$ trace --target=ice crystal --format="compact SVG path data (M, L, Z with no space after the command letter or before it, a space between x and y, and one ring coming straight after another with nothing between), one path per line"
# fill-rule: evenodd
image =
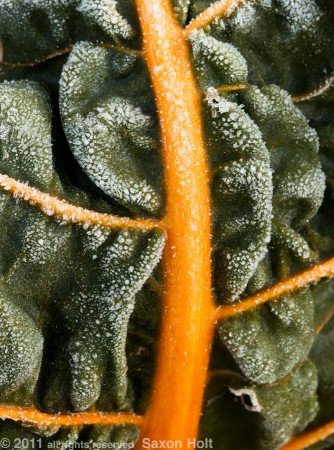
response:
M157 157L155 140L150 137L150 129L152 125L152 119L143 113L141 109L128 99L117 96L112 91L102 97L96 93L94 86L103 93L103 86L98 84L99 78L103 84L114 73L108 68L113 66L113 53L108 50L95 47L87 43L82 43L75 48L64 68L61 81L61 103L65 129L74 154L85 171L100 188L110 196L127 205L140 207L147 211L156 212L161 208L161 200L155 187L148 183L146 173L140 157L149 151L148 157L154 161ZM124 61L132 60L136 57L126 55ZM92 71L87 71L87 60L91 67ZM85 97L84 104L77 101ZM122 67L122 71L127 70Z
M66 331L72 335L68 343L69 361L71 368L71 385L70 394L73 407L78 410L86 409L98 399L103 378L108 371L113 377L111 399L116 408L124 406L127 389L127 364L125 350L128 322L135 304L135 297L159 261L164 244L164 236L159 232L113 231L88 223L83 226L71 225L65 214L61 222L53 216L53 211L40 211L35 207L27 205L21 195L17 201L7 191L4 183L0 198L2 224L0 239L2 246L0 268L2 276L0 290L4 303L1 322L7 323L0 334L3 368L0 372L0 384L6 390L8 386L14 389L27 381L30 393L33 389L38 375L41 358L43 340L37 324L43 321L43 308L51 304L63 315ZM20 180L59 194L66 192L55 171L52 152L50 122L50 112L45 91L36 83L24 81L0 84L1 103L0 112L1 125L0 162L1 172L6 172ZM127 104L124 100L120 100L118 107L120 128L124 131L134 116L134 132L148 123L147 118ZM103 108L96 111L103 121L110 124L117 119ZM138 147L149 145L138 133ZM48 196L34 189L35 195ZM78 199L84 198L78 194Z
M270 239L272 206L272 187L269 155L259 130L242 109L234 103L227 101L211 88L206 98L212 116L209 122L207 135L210 145L209 150L213 160L218 169L214 169L213 198L215 198L214 207L216 214L216 233L217 245L222 247L225 251L220 252L221 288L228 298L234 299L242 293L255 270L267 251L267 245Z
M278 0L276 7L277 11L285 17L287 25L291 32L297 33L311 29L315 30L317 22L319 21L322 15L321 9L314 0L310 0L306 2L303 0Z
M37 374L40 368L43 346L43 338L40 330L36 325L31 317L20 308L1 285L0 292L0 320L1 324L0 335L0 344L1 348L0 361L0 386L2 392L11 392L32 379L36 382Z
M133 37L134 32L130 25L125 18L121 16L117 9L117 4L120 2L116 0L81 0L77 8L78 10L94 24L98 24L109 35L114 38L120 37L126 39Z
M202 30L194 30L189 37L192 45L193 59L199 81L203 89L213 86L244 83L247 81L247 75L248 71L245 59L235 47L230 44L221 42L214 38L208 35Z

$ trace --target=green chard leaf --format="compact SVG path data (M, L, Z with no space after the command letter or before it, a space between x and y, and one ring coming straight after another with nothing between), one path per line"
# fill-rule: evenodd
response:
M161 173L161 165L159 152L157 148L156 123L155 113L152 109L153 100L148 75L143 61L134 55L122 54L107 49L97 48L87 43L82 43L75 48L64 67L60 84L60 104L65 132L74 155L81 166L88 175L105 193L134 210L157 214L162 209L161 179L156 177L156 173ZM145 162L150 159L150 166Z
M334 211L334 174L333 170L334 154L333 111L333 87L325 86L313 95L299 104L300 108L318 132L320 144L320 155L323 168L326 175L326 191L324 201L318 213L311 223L317 232L315 239L320 248L321 253L326 257L333 255L334 243L333 223ZM333 375L334 371L333 362L334 342L333 338L334 292L334 284L332 279L322 282L312 289L315 300L315 330L316 334L310 356L317 367L319 380L318 395L320 410L315 420L311 423L310 428L322 425L328 421L333 420L334 414L333 404L334 394ZM331 436L309 448L316 450L332 449L334 444L334 438Z
M136 19L133 13L132 0L66 0L62 1L48 0L3 0L1 4L0 25L0 37L5 50L4 55L7 61L22 62L29 62L42 59L51 53L71 47L77 41L88 39L92 41L115 42L120 43L130 41L137 36L137 26Z
M247 62L249 70L249 83L261 86L275 84L285 89L292 94L299 94L313 89L330 76L334 69L333 30L332 24L334 12L330 0L260 0L254 1L250 0L245 2L237 8L231 8L231 12L226 18L215 20L207 29L208 33L223 42L231 44L239 50ZM191 19L212 4L211 0L192 0L190 10Z
M205 122L209 156L212 168L212 193L214 217L215 280L218 298L234 302L242 294L250 294L294 273L317 259L317 253L313 250L308 223L317 212L322 202L325 185L325 178L320 166L318 137L286 92L273 84L260 89L255 87L242 91L237 95L220 93L212 86L248 84L246 61L235 47L208 35L203 31L193 31L190 36L195 66L201 87L206 90ZM265 305L253 311L222 321L219 327L219 334L237 362L242 372L251 380L258 383L272 383L285 376L308 355L313 339L313 301L310 293L306 291L282 297L275 303Z
M187 20L189 8L190 0L172 0L174 11L181 24L185 24L186 20Z
M320 157L323 169L326 175L326 189L324 201L318 213L312 222L312 225L318 234L315 238L318 242L322 254L327 257L333 254L334 246L333 213L334 215L334 122L333 118L334 110L334 89L328 85L323 85L318 92L314 92L314 97L307 98L298 104L301 110L310 121L310 123L317 131L319 137L320 147Z
M207 387L204 405L204 415L202 419L201 439L210 439L214 442L222 442L221 449L228 450L232 448L256 450L273 450L278 448L282 445L294 434L299 432L314 418L318 411L318 407L316 395L317 383L317 376L315 366L308 360L300 367L285 379L270 386L260 386L250 385L235 377L227 377L222 374L213 378Z
M99 223L74 223L71 216L58 217L51 206L41 207L9 191L8 177L77 206L100 213L137 218L161 219L165 213L164 176L157 108L144 53L134 0L0 0L0 43L5 64L0 64L0 351L0 404L32 407L54 414L78 411L125 411L145 414L150 400L162 309L163 271L159 263L166 238L161 230L110 229ZM210 24L188 34L189 49L202 98L202 119L210 173L212 225L212 259L213 293L217 305L233 304L334 255L334 117L332 80L334 71L333 28L334 8L330 0L247 0ZM212 439L214 450L276 450L297 433L333 419L333 281L321 281L316 287L300 289L249 311L218 321L198 439ZM40 437L43 449L61 442L62 448L134 444L140 432L136 426L108 426L34 427L7 420L0 422L0 439L27 439L32 450ZM170 0L177 21L184 26L212 4L213 0ZM311 447L318 450L334 447L333 437Z
M2 354L2 397L28 382L32 392L37 379L43 352L49 352L47 347L43 349L42 335L51 320L50 312L53 308L64 323L64 332L68 340L60 339L59 344L62 348L67 347L68 361L71 373L69 390L72 407L76 410L86 409L100 397L104 377L112 378L112 388L109 393L109 402L117 408L126 406L127 386L127 365L125 351L128 320L135 304L135 297L149 277L160 257L164 241L163 235L159 232L118 231L107 230L98 225L76 226L54 218L51 211L42 212L21 200L17 201L3 190L1 194L1 240L4 250L1 255L1 287L2 315L8 329L3 329L1 336ZM39 85L29 82L3 83L0 87L1 151L1 171L33 186L65 198L76 199L77 203L86 206L95 200L88 195L63 186L54 168L50 130L50 112L47 95ZM110 206L105 202L102 209L111 211Z

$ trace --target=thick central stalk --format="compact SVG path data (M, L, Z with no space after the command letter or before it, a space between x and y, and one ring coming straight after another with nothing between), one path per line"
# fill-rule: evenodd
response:
M211 319L212 313L210 251L210 216L208 170L202 128L200 95L194 77L186 38L175 18L169 0L137 0L136 2L144 39L144 48L156 98L161 127L167 198L167 245L164 258L165 275L162 326L157 365L151 401L141 437L144 441L162 439L182 441L183 448L188 448L188 440L196 437L202 404L213 326Z

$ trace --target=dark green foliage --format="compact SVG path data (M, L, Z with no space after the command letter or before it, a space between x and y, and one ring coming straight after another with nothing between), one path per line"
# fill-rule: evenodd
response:
M234 45L241 53L246 60L249 68L249 81L260 86L274 83L287 90L292 94L304 93L317 87L322 81L330 76L334 68L333 26L332 26L334 13L331 0L262 0L254 1L250 0L245 2L237 11L224 20L216 20L208 29L209 33L222 41ZM192 0L191 5L191 18L213 3L209 0Z
M333 122L334 114L333 99L333 87L322 93L299 104L300 108L309 120L311 125L317 130L320 144L320 157L323 169L326 174L326 189L324 201L318 213L313 220L312 224L317 233L313 238L318 245L323 256L327 257L333 254L334 246L334 229L333 225L334 211L334 143ZM333 361L334 348L333 331L334 297L334 284L332 279L321 283L313 289L313 295L316 301L315 322L316 335L310 357L317 366L319 381L318 394L320 410L311 427L319 426L334 418L334 397L333 376L334 372ZM315 450L329 449L333 448L334 442L333 436L324 441L311 447Z
M154 111L152 107L154 103L148 74L142 60L134 55L122 54L85 43L76 46L63 69L60 85L60 105L64 127L71 149L78 162L91 179L107 194L138 212L142 210L157 214L162 210L161 179L155 175L161 172L160 156L157 147L158 138L155 132L157 125Z
M71 371L69 392L72 406L77 410L85 409L99 398L104 376L112 377L113 381L109 396L109 402L118 408L126 406L127 387L125 347L128 319L134 307L135 296L150 275L160 257L164 239L159 232L142 233L131 231L111 232L100 226L89 225L84 229L52 218L52 209L41 212L32 206L16 201L4 191L1 195L1 240L3 244L1 263L3 299L3 319L9 328L3 331L2 345L3 349L2 365L4 394L30 382L30 393L36 382L42 354L42 332L48 331L52 312L64 322L64 332L67 337L56 341L56 348L60 344L62 354L66 348L68 361L63 361ZM45 93L38 85L23 81L1 85L1 168L2 172L53 194L58 194L84 206L90 206L93 197L71 188L67 193L53 167L50 128L50 114ZM100 201L102 209L112 211L109 206Z
M212 200L214 215L215 274L217 294L224 302L234 300L246 291L249 295L303 268L318 257L306 232L306 224L317 212L322 202L325 183L319 160L317 135L286 92L274 85L259 89L255 87L238 95L221 95L210 85L247 83L247 65L239 52L233 47L207 35L202 31L194 31L190 38L199 80L206 92L206 102L208 106L205 110L206 133L212 168ZM242 372L250 379L259 383L271 383L287 375L298 363L303 361L311 348L313 337L313 302L310 293L299 293L285 297L274 303L234 318L223 321L219 327L220 336L237 361Z
M334 252L334 128L333 88L295 106L290 95L310 91L327 82L334 68L333 26L334 8L330 0L249 0L234 13L188 35L194 68L203 96L203 119L211 176L214 293L219 304L237 301L306 268ZM0 67L0 109L0 173L90 210L133 217L161 217L164 213L164 199L160 136L155 101L144 58L137 51L142 45L133 0L2 0L0 8L0 36L6 62L34 62L72 46L71 53L31 67ZM93 408L103 411L129 410L144 414L150 394L160 320L161 268L158 264L165 238L158 232L112 231L90 224L84 227L56 219L50 209L41 210L0 190L0 350L0 402L35 407L51 412L63 412ZM208 383L200 438L212 438L216 450L274 450L304 428L316 417L311 427L333 418L333 338L332 334L333 282L328 282L280 298L257 309L220 322L212 356L212 367L224 371ZM32 429L7 421L0 424L0 438L43 438L43 448L53 441L96 443L134 442L139 431L134 427L87 427ZM178 21L184 25L213 2L209 0L172 0ZM223 93L221 86L251 84L250 89ZM332 448L333 438L315 448ZM111 48L101 48L101 42L115 46ZM307 359L309 354L316 367Z
M87 0L70 0L58 1L40 0L36 1L16 0L4 0L1 5L0 23L1 37L4 48L4 54L7 61L24 62L42 59L47 55L60 49L64 49L72 46L78 41L85 40L111 42L121 42L134 40L138 42L138 31L136 18L134 13L132 0L97 0L93 1Z
M290 435L302 430L312 418L317 414L318 408L315 392L317 387L317 377L315 368L311 361L307 361L285 379L271 386L257 386L251 385L232 374L224 373L213 378L207 387L206 395L204 403L204 415L202 421L201 438L213 438L213 449L218 450L229 450L233 448L243 450L271 450L276 449L287 441Z

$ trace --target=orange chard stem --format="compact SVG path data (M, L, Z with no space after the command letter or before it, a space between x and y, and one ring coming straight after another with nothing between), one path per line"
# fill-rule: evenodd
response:
M228 92L226 93L237 91L242 91L249 90L253 88L253 86L248 84L240 84L238 85L225 85L217 87L216 90L219 92Z
M54 216L66 222L83 225L94 226L99 226L110 229L116 229L127 228L143 230L160 229L164 229L163 221L143 219L134 219L124 218L96 212L80 207L71 204L54 196L52 196L6 175L0 174L0 188L18 198L28 202L30 204L37 207L49 216Z
M146 416L141 439L156 440L176 440L182 442L183 448L187 448L188 439L196 439L213 333L212 314L214 310L211 294L209 177L201 121L201 95L194 78L186 38L173 13L170 0L136 0L144 41L144 48L156 98L161 127L167 200L167 243L164 255L164 288L162 325L153 391ZM141 440L137 448L143 448Z
M97 45L96 46L113 50L117 52L131 54L141 57L144 56L142 51L130 48L124 47L120 45L105 43L99 42L95 44Z
M214 3L209 7L192 20L184 30L184 35L188 36L193 30L202 28L210 23L214 20L219 17L228 17L238 6L242 4L244 0L221 0Z
M234 316L243 312L254 308L268 301L275 299L280 296L287 293L298 290L312 283L318 282L322 278L334 276L334 257L325 262L314 266L303 272L284 281L278 283L274 286L250 297L238 303L218 307L214 315L215 321Z
M313 430L305 432L294 438L282 447L281 446L280 450L302 450L307 448L314 444L320 442L328 437L334 433L334 420L328 423Z
M72 47L67 47L69 48L62 49L52 53L45 56L41 59L27 62L10 62L1 60L2 54L0 54L0 67L15 68L26 68L33 67L40 64L64 55L71 53L73 49ZM137 56L142 56L142 51L134 49L128 48L118 45L100 42L93 43L98 47L108 48L115 51L129 54L133 54Z
M316 88L311 91L300 94L294 95L291 96L292 100L296 103L311 99L315 97L319 96L325 92L333 85L334 79L334 74L331 75L331 76L324 81Z
M69 54L72 50L72 46L71 47L60 50L59 50L48 55L39 60L34 60L34 61L19 63L21 62L12 62L2 61L0 58L0 67L17 68L34 67L34 66L63 55Z
M44 413L34 409L17 407L15 406L8 406L0 405L0 417L3 419L10 419L12 420L30 424L46 426L74 426L90 424L91 425L113 425L124 424L141 425L143 420L142 416L124 413L116 413L112 414L92 412L86 412L75 414L52 414Z

